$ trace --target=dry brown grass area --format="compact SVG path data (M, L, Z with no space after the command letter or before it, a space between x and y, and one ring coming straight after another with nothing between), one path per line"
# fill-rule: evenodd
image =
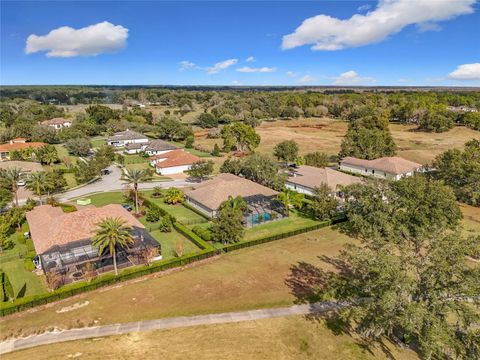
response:
M330 269L333 268L319 259L319 255L335 256L344 244L352 240L328 227L317 231L223 255L219 258L208 263L196 266L155 278L144 278L129 284L122 284L88 293L27 312L18 313L0 319L1 338L51 329L55 327L67 328L98 324L105 324L175 316L215 313L281 306L292 304L295 299L285 281L290 273L290 268L302 261ZM70 312L58 314L55 310L86 300L90 301L88 306Z
M471 206L464 204L459 204L462 211L464 218L462 222L464 229L464 233L467 235L480 235L480 208Z
M291 139L298 142L301 154L313 151L321 151L334 155L338 153L342 139L346 132L348 124L342 121L324 118L326 119L311 119L284 121L264 122L256 129L262 139L259 151L266 153L272 153L274 146L279 142L286 139ZM433 160L437 155L450 148L461 148L465 142L473 138L480 138L480 132L463 127L456 127L448 132L438 134L415 131L416 126L410 125L391 124L390 129L398 148L398 156L425 164Z
M169 330L150 331L106 338L101 338L62 343L25 350L4 356L4 360L11 359L24 360L37 359L63 359L75 357L81 359L174 359L191 360L223 359L227 360L246 359L276 359L280 360L295 359L339 359L343 360L364 359L385 359L408 360L419 359L412 351L402 350L390 344L385 344L386 352L382 351L379 346L366 348L356 338L344 334L335 336L323 323L307 320L301 316L215 325Z

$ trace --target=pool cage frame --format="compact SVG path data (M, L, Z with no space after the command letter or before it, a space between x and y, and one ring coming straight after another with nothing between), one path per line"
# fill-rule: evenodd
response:
M271 197L260 195L256 195L254 196L246 197L245 200L247 203L247 210L244 214L243 222L246 227L250 227L272 221L280 219L286 217L285 210L281 202Z

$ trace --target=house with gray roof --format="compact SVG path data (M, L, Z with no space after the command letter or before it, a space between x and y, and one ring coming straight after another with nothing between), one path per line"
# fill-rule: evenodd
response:
M149 141L148 137L140 133L133 131L127 129L126 131L118 132L113 135L107 139L107 144L116 147L124 147L128 144L144 144L146 145Z

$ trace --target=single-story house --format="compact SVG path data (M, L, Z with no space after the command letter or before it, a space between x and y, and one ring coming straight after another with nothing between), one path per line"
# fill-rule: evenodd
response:
M46 144L42 142L27 142L27 140L23 138L16 138L7 143L0 144L0 161L10 160L10 153L14 151L20 151L28 148L35 149L45 146Z
M176 150L179 149L175 146L170 144L165 141L157 139L149 142L146 147L145 150L146 153L151 156L164 154L170 151Z
M146 143L129 143L125 145L125 150L124 152L128 154L136 154L144 151L147 145Z
M226 173L222 173L209 180L205 181L194 186L192 190L185 193L186 202L190 205L206 215L212 218L216 216L222 203L232 197L240 196L247 202L248 208L244 215L244 225L250 226L280 218L284 216L283 206L279 202L275 200L278 192L262 185L235 175Z
M71 126L72 124L72 120L63 118L53 118L53 119L42 121L41 124L44 125L52 127L56 130L60 130L63 128L67 128Z
M107 144L116 147L123 147L129 144L145 144L149 142L148 137L144 135L137 132L133 131L127 129L126 131L116 133L112 136L107 139Z
M144 259L142 252L149 248L159 248L158 242L149 235L144 226L131 214L119 204L110 204L99 208L95 207L87 208L69 213L64 213L61 207L54 207L50 205L39 206L26 213L31 237L38 256L38 266L46 272L54 271L63 276L63 283L68 283L82 278L86 263L91 263L97 273L113 270L113 260L108 251L99 255L98 250L92 246L92 238L95 234L99 222L109 217L120 218L132 227L131 234L134 240L133 246L128 249L118 249L117 256L117 266L121 268L143 263Z
M155 155L149 158L150 164L154 167L157 174L164 175L174 174L181 173L190 169L192 165L200 160L200 158L180 149L176 149L159 155Z
M337 197L341 197L340 190L340 186L346 186L362 182L362 179L327 167L323 168L319 168L305 165L303 165L296 168L286 180L285 185L288 189L291 189L303 194L310 195L314 195L314 189L325 183L330 189L332 196Z
M421 164L404 159L400 157L384 157L372 160L366 160L353 157L347 157L340 161L340 170L363 175L392 180L398 180L404 176L411 176L416 172L420 172L424 169Z

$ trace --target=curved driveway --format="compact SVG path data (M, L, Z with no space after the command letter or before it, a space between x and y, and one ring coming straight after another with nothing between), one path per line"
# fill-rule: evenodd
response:
M306 315L316 313L320 313L339 308L345 306L334 302L325 302L323 303L317 303L291 306L287 307L246 311L182 317L165 318L145 321L82 328L52 332L47 332L42 334L0 342L0 354L8 353L18 350L44 345L62 342L101 337L119 335L133 332L153 330L168 329L203 325L207 325L238 322L296 315Z

